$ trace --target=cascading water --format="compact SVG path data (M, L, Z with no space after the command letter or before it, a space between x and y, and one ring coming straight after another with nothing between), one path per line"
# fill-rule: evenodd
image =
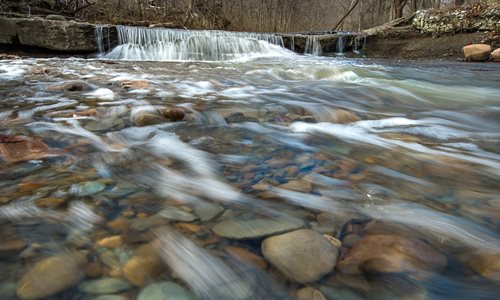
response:
M95 34L98 51L99 55L103 55L107 50L111 48L112 43L111 42L110 33L111 27L107 26L96 26L95 29Z
M169 29L156 29L136 27L118 26L118 46L104 56L111 59L157 61L222 61L261 57L286 56L293 53L285 49L282 37L274 34L218 31L204 31Z
M306 54L311 54L314 56L320 56L322 53L322 47L320 42L317 36L310 35L306 37L306 42L304 52Z
M344 36L341 34L340 33L337 41L336 50L336 54L341 55L343 55L345 49L345 45Z
M364 49L366 45L366 36L362 37L358 37L358 36L354 38L354 47L353 52L357 54L360 54L362 49ZM361 46L361 40L363 40L363 44Z

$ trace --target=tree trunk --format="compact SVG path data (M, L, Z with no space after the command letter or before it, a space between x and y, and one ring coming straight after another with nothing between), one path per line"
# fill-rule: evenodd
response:
M333 29L333 31L335 31L341 26L344 21L354 9L358 4L359 4L360 0L353 0L355 1L344 15L336 25Z
M395 19L402 18L403 16L403 11L405 6L407 2L407 0L393 0L393 18Z

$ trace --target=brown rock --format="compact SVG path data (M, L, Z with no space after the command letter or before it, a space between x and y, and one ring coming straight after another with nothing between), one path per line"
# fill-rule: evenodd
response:
M482 251L476 251L472 253L466 253L459 256L462 261L475 272L483 277L495 282L500 283L500 251L488 251L484 250Z
M110 237L104 238L97 242L97 245L101 247L107 248L111 248L110 249L119 247L124 244L122 243L124 242L122 237L118 235L114 236L112 236Z
M323 294L317 289L310 287L306 287L297 291L297 295L296 296L297 300L327 300Z
M446 266L447 260L445 256L441 254L431 246L421 240L414 238L397 235L377 234L366 236L350 250L347 254L337 265L337 269L341 272L347 274L357 274L366 271L389 273L423 271L440 271Z
M304 193L309 193L312 189L312 184L311 182L304 179L299 179L301 180L293 180L279 186L281 188Z
M152 113L145 112L141 112L136 115L134 121L135 125L139 127L144 126L148 126L160 124L166 122L167 120L163 117L159 115Z
M302 283L315 281L333 270L338 254L338 250L326 239L320 234L314 231L306 229L302 229L265 239L262 244L262 252L267 260L281 271L289 278Z
M124 81L120 82L120 86L123 88L128 89L146 89L151 87L151 85L148 81L142 80L134 80L132 81Z
M38 199L34 201L36 206L40 207L41 208L50 208L48 209L58 208L64 205L65 203L65 199L61 198L41 198L43 199Z
M261 257L253 253L246 249L240 247L234 246L228 246L223 249L231 256L234 257L243 261L257 266L262 269L266 269L268 265L267 264L265 260Z
M491 46L486 44L474 44L463 47L462 50L467 61L483 61L488 60L492 51Z
M102 274L102 269L100 265L96 263L93 262L86 265L84 269L84 272L87 277L94 278L100 277Z
M117 218L117 219L110 221L106 224L107 226L108 227L113 230L120 233L127 231L129 227L129 223L128 223L127 219L123 218Z
M3 240L0 244L0 257L5 256L17 255L18 254L26 247L26 243L24 241L20 240Z
M490 59L490 60L496 62L500 62L500 48L495 49L491 54Z
M82 275L74 259L67 256L55 256L43 259L34 264L25 274L20 280L17 285L16 291L17 295L20 299L39 299L53 295L72 287L78 284Z
M0 136L0 157L9 162L14 162L32 160L44 158L50 156L52 156L47 152L49 148L45 143L31 139L25 136Z
M166 118L172 121L181 121L184 119L185 115L185 111L181 108L170 108L162 111L162 115Z
M201 227L200 226L196 224L186 223L178 223L174 226L178 229L182 231L184 231L192 233L196 233L200 231L201 229Z
M158 254L152 242L140 247L132 258L127 261L123 269L124 277L130 282L136 286L143 287L167 270L164 262Z
M323 238L324 237L329 241L330 241L335 248L340 249L342 246L342 242L336 238L332 236L327 234L323 234Z
M359 117L352 113L346 110L340 109L336 109L333 116L331 121L335 123L343 124L355 122L362 120Z

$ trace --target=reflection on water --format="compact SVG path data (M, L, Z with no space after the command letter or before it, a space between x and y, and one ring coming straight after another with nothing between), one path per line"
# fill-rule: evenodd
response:
M421 63L350 60L298 56L238 62L126 62L68 59L0 61L0 269L0 294L2 299L278 299L495 299L500 292L499 196L500 156L500 78L497 65L432 62Z

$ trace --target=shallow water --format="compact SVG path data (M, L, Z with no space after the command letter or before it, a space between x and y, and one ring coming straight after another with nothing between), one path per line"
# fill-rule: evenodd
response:
M7 246L0 246L0 292L5 300L22 290L23 278L35 271L36 262L51 256L68 256L79 264L80 277L49 299L95 299L100 294L115 294L131 300L144 291L144 284L105 292L92 290L86 284L95 278L128 278L126 265L140 246L151 242L165 269L147 278L149 282L172 281L190 291L186 297L205 299L292 299L306 286L317 288L328 299L495 299L500 292L500 185L500 74L498 65L445 62L420 62L308 57L289 54L281 57L223 62L155 62L66 59L31 59L0 62L0 137L24 136L31 141L2 142L0 173L0 236ZM267 237L292 230L272 230L293 224L335 237L342 242L336 268L312 282L299 283L264 257L260 246ZM179 106L185 115L179 122L163 120L157 125L137 127L139 116ZM242 260L230 250L232 245L255 254L252 259ZM348 268L344 263L362 248L374 250L354 258L359 268ZM98 241L118 234L124 242L109 248ZM89 85L81 88L60 87L72 80L84 80ZM393 242L379 246L378 241L386 239ZM100 272L89 272L89 264Z

